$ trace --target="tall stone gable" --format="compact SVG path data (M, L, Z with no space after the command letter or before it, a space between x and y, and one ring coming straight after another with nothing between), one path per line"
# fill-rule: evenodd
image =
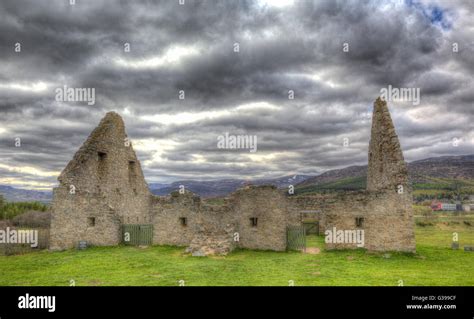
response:
M51 231L51 249L61 249L74 247L79 240L84 240L94 245L114 245L120 243L120 225L124 223L149 223L150 199L150 192L144 178L141 167L132 146L127 137L123 120L117 113L109 112L101 121L59 176L59 186L54 189L53 208Z
M385 251L390 250L415 252L415 242L411 187L408 180L408 172L399 141L386 102L379 97L374 104L371 137L369 145L367 183L367 205L365 215L367 230L367 249L372 250L378 250Z
M379 97L375 102L373 111L371 135L369 147L368 160L367 191L378 191L385 190L396 191L400 188L402 190L408 188L408 173L407 168L400 145L386 102Z
M399 142L386 102L379 98L374 102L371 137L369 148L368 159L367 189L364 191L339 194L333 199L319 203L323 208L322 222L324 230L363 230L365 238L363 248L372 251L394 251L415 252L416 247L415 243L411 188L408 183L408 173ZM326 249L341 249L358 248L354 243L340 243L332 242L326 244Z

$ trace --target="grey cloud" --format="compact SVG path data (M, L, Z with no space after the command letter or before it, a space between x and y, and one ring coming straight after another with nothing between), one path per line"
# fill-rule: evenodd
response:
M451 28L443 30L439 23L432 23L420 9L405 4L386 9L387 1L297 1L292 5L280 8L259 6L255 1L187 1L183 7L176 1L77 1L73 7L66 1L31 1L7 0L0 3L0 93L0 148L2 152L0 164L30 166L49 171L60 171L107 111L114 110L122 114L131 140L166 139L176 143L176 147L145 150L135 147L149 181L170 181L183 178L258 177L298 172L309 173L366 162L370 123L367 115L375 98L383 87L420 87L422 94L421 104L415 107L409 103L389 103L401 142L408 159L413 160L431 156L473 153L474 142L467 139L473 135L474 98L472 24L468 18L474 13L472 5L463 1L436 1L450 19ZM264 163L250 160L242 153L216 149L216 136L225 132L236 134L256 134L259 139L257 155L277 154L277 158ZM137 61L159 56L176 46L194 46L200 54L186 57L178 64L154 68L128 68L114 63L115 58ZM54 88L64 85L95 88L97 101L95 106L54 101ZM154 123L152 115L227 110L234 113L187 123ZM430 106L434 115L449 114L451 122L433 123L427 113L418 120L411 119L408 112ZM39 82L48 83L48 91L32 92L10 88L8 84L30 85ZM276 105L278 109L257 108L234 111L237 105L264 102ZM463 136L467 142L456 149L442 144L452 136ZM21 155L11 152L11 140L20 135L25 142ZM349 137L351 144L349 148L341 148L342 137ZM451 44L459 41L461 50L454 55ZM178 90L186 90L186 100L178 100ZM15 42L22 43L22 53L14 53ZM131 43L131 52L123 52L124 42ZM153 160L156 151L161 153L162 163ZM235 41L240 44L240 53L232 52ZM295 100L288 99L288 90L295 90ZM15 176L31 182L33 177L19 174ZM38 178L37 181L54 183L54 179ZM342 52L344 42L349 44L349 52ZM199 154L201 161L194 161Z

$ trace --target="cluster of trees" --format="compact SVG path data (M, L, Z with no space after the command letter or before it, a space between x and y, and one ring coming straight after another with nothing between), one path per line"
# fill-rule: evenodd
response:
M19 215L31 210L44 212L47 210L47 206L41 203L37 202L7 202L0 193L0 220L5 219L11 219L18 215Z
M418 203L421 202L429 200L448 200L452 201L457 200L465 201L469 198L469 194L461 194L453 192L439 192L441 193L433 194L418 194L413 196L414 201Z

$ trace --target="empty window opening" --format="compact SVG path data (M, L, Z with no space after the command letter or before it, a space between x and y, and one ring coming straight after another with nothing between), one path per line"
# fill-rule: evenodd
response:
M187 226L187 218L185 217L181 217L179 218L181 226Z
M98 166L98 170L99 178L101 179L105 178L106 174L106 162L107 154L104 152L98 152L98 162L99 160Z
M355 221L356 223L356 227L363 227L364 219L363 217L356 217Z
M254 217L250 218L250 225L253 227L257 227L258 222L258 218Z
M104 161L106 159L107 155L106 153L102 152L98 152L98 157L99 161Z
M90 227L94 227L95 225L95 217L88 217L87 222L88 222L88 226Z
M130 161L128 162L129 174L129 182L130 184L134 184L136 180L136 162L134 161ZM134 189L134 191L136 195L136 191Z

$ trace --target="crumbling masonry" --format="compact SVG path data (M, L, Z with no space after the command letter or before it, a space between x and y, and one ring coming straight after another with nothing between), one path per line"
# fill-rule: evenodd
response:
M165 197L155 196L151 194L145 181L140 164L126 134L123 119L112 111L105 116L58 178L59 186L54 189L53 212L51 227L51 249L64 249L76 247L81 240L96 246L118 245L123 242L122 227L130 224L153 225L152 244L187 246L187 251L198 255L225 254L237 247L253 249L283 251L287 249L287 227L301 225L303 212L315 212L320 229L365 230L365 249L379 251L404 251L413 252L415 248L411 202L411 192L407 177L407 169L400 146L386 103L379 98L374 104L369 155L367 190L333 195L292 196L272 186L247 186L220 200L219 204L215 204L187 191L183 193L176 191ZM358 248L354 243L326 243L326 249Z

